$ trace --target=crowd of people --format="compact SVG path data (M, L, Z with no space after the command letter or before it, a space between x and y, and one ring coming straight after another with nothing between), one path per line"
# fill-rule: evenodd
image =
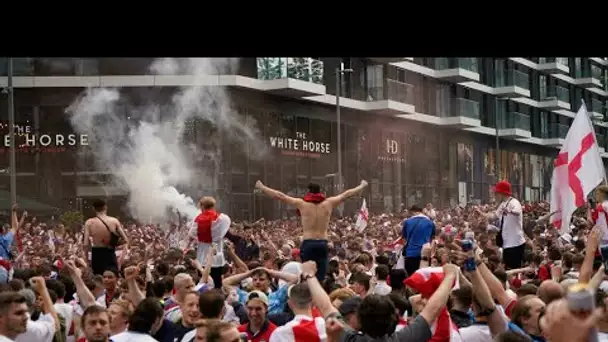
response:
M15 205L9 222L3 225L0 237L0 341L29 342L72 341L81 342L136 342L251 341L255 342L310 341L451 341L608 341L608 313L604 312L608 295L608 283L599 250L607 227L604 212L582 207L573 217L570 232L561 232L550 226L549 204L545 202L528 203L512 197L510 184L504 180L495 186L495 203L449 208L415 205L399 213L369 213L364 228L356 223L357 216L339 218L333 213L342 202L365 191L365 182L337 196L326 198L317 184L311 184L305 198L292 198L259 182L255 186L264 193L297 208L299 215L288 220L238 222L221 213L212 197L200 199L201 214L192 221L179 219L164 225L121 222L109 215L104 201L94 202L95 212L80 231L67 228L60 224L40 222ZM576 283L583 294L590 294L597 309L573 310L567 296ZM598 209L608 200L608 186L597 188Z

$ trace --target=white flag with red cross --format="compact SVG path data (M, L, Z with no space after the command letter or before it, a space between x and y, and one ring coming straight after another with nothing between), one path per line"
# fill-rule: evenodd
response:
M364 198L363 201L361 208L359 212L355 226L358 232L361 232L367 227L369 214L366 204L366 200Z
M556 212L551 219L552 224L563 233L568 232L572 215L576 209L586 204L586 198L605 178L605 173L603 163L599 153L599 148L592 123L584 103L580 108L567 134L563 145L554 163L554 169L552 177L550 212Z

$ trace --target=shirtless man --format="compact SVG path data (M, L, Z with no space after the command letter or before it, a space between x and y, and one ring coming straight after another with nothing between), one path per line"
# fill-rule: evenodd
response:
M302 263L309 261L315 261L317 264L317 272L316 276L320 282L325 278L327 270L328 256L328 242L327 237L330 217L333 210L347 199L360 193L369 184L363 179L359 186L345 191L341 194L325 199L324 193L321 193L319 185L311 183L308 187L309 191L303 199L291 197L277 190L272 189L264 185L261 181L257 181L255 186L269 196L296 207L300 213L303 229L303 241L300 248L300 255Z
M84 229L84 249L85 255L88 255L89 245L92 241L91 254L91 266L94 274L102 275L104 271L109 270L118 271L118 265L115 250L122 238L128 251L129 241L118 219L107 215L107 206L104 200L97 200L92 204L96 213L96 217L91 218L86 221Z

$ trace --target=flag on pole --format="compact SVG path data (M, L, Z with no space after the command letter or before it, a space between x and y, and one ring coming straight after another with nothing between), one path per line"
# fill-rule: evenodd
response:
M576 209L584 205L587 197L591 191L600 184L605 177L605 172L593 126L585 106L583 103L576 115L574 120L567 134L563 145L554 163L551 193L550 212L557 212L551 218L552 224L563 233L568 232L572 215Z
M364 198L363 201L361 208L359 212L355 226L358 232L362 232L366 227L368 223L368 219L369 215L368 210L366 205L366 201Z

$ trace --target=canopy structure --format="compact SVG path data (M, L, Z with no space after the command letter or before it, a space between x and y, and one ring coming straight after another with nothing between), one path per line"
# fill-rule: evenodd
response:
M40 214L51 214L60 213L61 209L45 203L38 201L34 199L23 196L17 196L17 201L20 209L29 211L33 213ZM4 212L6 213L10 212L12 205L10 198L10 192L5 190L0 190L0 212Z

